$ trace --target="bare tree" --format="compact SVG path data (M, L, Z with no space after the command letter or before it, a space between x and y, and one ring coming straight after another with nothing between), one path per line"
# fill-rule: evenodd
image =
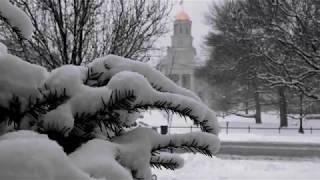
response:
M208 63L214 64L206 68L215 67L213 74L221 73L217 78L233 76L233 81L237 81L241 84L241 79L251 76L250 81L254 85L256 80L263 83L264 87L269 87L277 90L280 115L280 126L287 126L288 101L287 96L293 93L303 94L306 98L319 99L320 82L319 84L320 66L320 45L320 10L319 12L320 5L319 1L300 0L256 0L234 1L230 0L222 6L217 6L209 13L209 22L213 27L214 31L207 38L208 44L212 49L213 58Z
M32 21L35 31L32 39L24 42L15 41L21 47L28 47L27 60L38 63L51 69L58 67L64 64L72 64L79 65L83 63L89 62L95 58L108 54L114 54L143 61L148 59L150 55L150 51L155 50L154 42L161 36L167 32L166 26L171 8L169 1L149 0L135 0L131 1L119 0L115 1L91 0L84 1L74 0L69 1L63 0L15 0L13 1L26 12ZM17 55L22 51L15 45L8 45L10 50ZM8 36L8 32L4 32L1 36Z

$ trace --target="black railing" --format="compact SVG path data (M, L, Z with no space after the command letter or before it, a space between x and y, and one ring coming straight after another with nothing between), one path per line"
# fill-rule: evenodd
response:
M229 126L227 122L226 126L220 126L221 130L225 132L227 134L229 134L231 130L246 130L247 133L252 133L253 131L270 130L274 130L279 134L281 134L281 132L288 131L296 131L297 133L299 132L299 128L291 127L285 127L281 128L273 127L263 127L245 126L247 127L241 126ZM188 130L189 128L189 132L197 131L201 130L199 126L170 126L172 127L164 126L153 126L152 128L157 131L159 128L161 134L167 134L168 130L175 129L184 129ZM316 131L320 131L320 128L308 127L304 128L303 129L304 133L307 134L312 134Z

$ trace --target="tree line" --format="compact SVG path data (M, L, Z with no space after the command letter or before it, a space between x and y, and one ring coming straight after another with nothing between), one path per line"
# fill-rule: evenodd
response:
M196 72L199 77L206 79L213 88L212 92L215 102L214 106L220 111L255 118L257 123L261 123L261 110L276 109L280 110L280 127L288 126L288 114L298 114L302 115L306 113L319 113L319 103L320 96L319 92L320 58L320 1L298 0L230 0L221 5L212 5L206 16L207 21L212 29L206 38L206 44L209 49L210 55L206 65Z

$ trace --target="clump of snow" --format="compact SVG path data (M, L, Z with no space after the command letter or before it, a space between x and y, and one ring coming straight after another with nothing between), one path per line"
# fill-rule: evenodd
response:
M93 180L90 176L82 171L74 165L56 142L50 140L43 135L40 135L33 132L22 131L12 133L8 133L1 138L0 143L0 171L1 179L12 180L40 179L51 180L59 180L63 179L74 180Z
M40 93L39 88L43 86L45 80L49 74L46 69L40 66L28 63L15 56L9 54L5 54L0 56L0 84L2 84L0 87L0 105L4 107L9 107L9 101L15 96L19 97L22 105L21 110L22 112L26 108L31 98L33 101L37 98L41 98L42 94Z
M28 39L29 38L32 36L33 30L34 29L31 21L27 15L21 10L15 6L8 0L1 0L0 3L0 15L6 19L11 26L18 28L22 36Z
M65 133L66 136L72 129L74 125L74 117L78 115L85 114L90 114L92 115L96 113L100 110L104 108L105 103L109 102L110 94L111 96L111 91L106 87L93 88L87 87L82 87L83 90L76 94L70 99L65 103L59 106L55 109L51 111L44 115L44 124L45 128L49 129L53 129L60 130L67 128L70 130Z
M63 66L53 70L48 78L45 83L46 84L46 88L52 90L57 91L58 95L61 95L65 90L66 95L70 97L76 94L84 88L83 82L86 78L86 73L87 69L83 67L79 66L70 65L66 65L64 66Z
M43 128L46 130L56 130L59 132L63 132L64 134L64 136L68 136L74 126L74 117L71 108L69 104L65 104L61 105L55 109L51 111L50 111L43 116ZM65 130L64 132L62 131Z
M73 153L69 155L72 162L85 172L96 178L104 178L112 180L132 180L132 177L130 171L122 166L116 159L119 158L120 152L118 145L104 140L95 139L90 141L82 146Z
M0 42L0 55L5 54L7 54L7 48L4 44Z
M22 130L18 131L7 133L1 136L0 137L0 143L1 141L2 140L9 140L24 139L41 138L48 139L47 135L40 134L33 131L25 130Z

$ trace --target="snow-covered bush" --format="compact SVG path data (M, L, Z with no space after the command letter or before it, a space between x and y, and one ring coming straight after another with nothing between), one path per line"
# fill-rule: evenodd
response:
M151 167L174 169L183 167L183 160L176 154L190 152L197 152L211 156L219 150L219 140L217 136L219 129L215 114L192 92L178 86L159 72L146 64L111 55L94 60L89 64L81 66L67 65L50 71L40 66L26 62L15 56L8 54L6 47L0 43L0 178L11 179L100 179L115 180L138 179L151 179ZM140 111L153 108L177 113L191 118L204 131L195 133L166 135L161 135L151 129L133 127ZM27 22L21 23L7 13L3 3L8 8L13 8L7 0L0 2L0 14L26 38L31 36L30 28ZM170 151L175 154L166 153ZM19 15L23 16L20 11Z

